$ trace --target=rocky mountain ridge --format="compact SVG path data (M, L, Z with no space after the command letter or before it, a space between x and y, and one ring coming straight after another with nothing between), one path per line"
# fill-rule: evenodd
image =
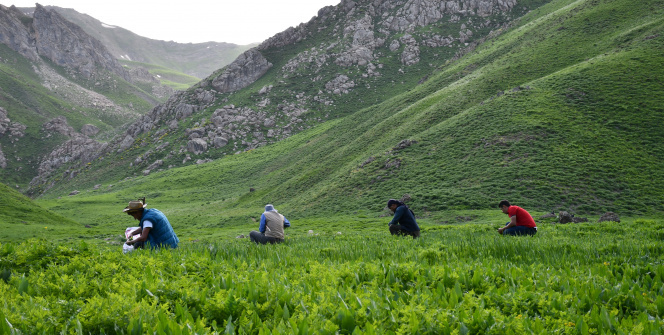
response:
M239 56L234 62L213 74L188 91L178 93L130 126L124 134L115 138L100 152L82 155L94 159L102 159L116 155L131 156L127 175L143 173L156 165L167 167L204 162L230 154L235 154L281 140L324 121L351 113L358 108L389 98L389 92L406 90L422 81L439 66L458 57L509 26L510 22L530 9L524 5L520 8L516 0L467 0L447 1L425 0L345 1L338 5L325 7L312 20L278 34ZM33 190L44 190L56 185L49 174L41 175L31 183ZM66 171L81 171L88 162L82 161L78 165L72 164Z
M178 43L171 41L161 41L143 37L121 27L104 23L88 15L77 12L75 9L52 6L46 6L47 9L54 11L73 23L79 26L87 33L102 43L114 57L119 60L153 64L161 66L199 78L207 77L214 71L230 63L240 54L255 45L238 45L230 43L220 42L192 43ZM32 17L35 8L19 8L24 13Z
M79 27L66 20L56 12L46 10L43 6L37 4L32 18L26 16L14 6L8 8L0 5L0 42L9 46L25 57L36 62L42 57L46 57L55 64L69 69L87 79L91 79L98 74L98 67L107 71L113 73L126 80L130 80L130 75L107 50L100 42L87 34Z
M102 135L98 140L112 137L115 128L136 119L173 93L172 89L163 85L145 69L139 67L129 70L122 66L100 42L56 12L37 4L31 16L25 15L15 7L0 6L0 83L0 106L3 126L0 135L0 175L5 182L25 184L37 174L73 162L80 163L105 145L90 138Z

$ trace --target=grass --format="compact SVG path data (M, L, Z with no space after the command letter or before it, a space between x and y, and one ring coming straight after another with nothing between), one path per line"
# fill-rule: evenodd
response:
M405 333L435 334L470 333L546 333L659 332L664 324L662 245L663 221L639 219L618 223L559 225L541 224L537 237L505 238L494 233L497 224L479 223L444 225L424 223L421 239L389 237L384 220L339 218L295 221L283 245L255 246L247 240L202 234L200 229L191 235L176 228L182 242L178 250L139 251L123 256L119 246L101 246L92 239L55 244L34 238L20 245L3 243L0 247L0 289L7 304L0 305L0 313L9 322L3 325L5 331L121 333L188 330L199 333L341 333L382 334Z
M159 77L158 79L162 85L170 87L176 90L185 90L192 86L200 81L200 79L159 65L137 62L121 61L119 62L127 67L142 67L148 70L152 74Z

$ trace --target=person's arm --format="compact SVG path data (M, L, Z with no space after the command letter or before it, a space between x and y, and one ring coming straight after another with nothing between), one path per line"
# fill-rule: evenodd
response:
M399 206L396 210L394 214L393 218L388 224L388 226L395 224L398 224L399 221L404 212L406 207L404 206Z
M498 231L501 235L503 232L503 231L509 228L517 226L516 221L517 223L516 216L517 215L513 215L510 219L512 220L505 226L498 229Z
M126 243L126 244L131 245L135 244L135 243L147 241L148 235L151 229L151 227L146 227L140 230L142 230L142 231L139 237L127 242Z
M262 214L261 217L260 221L259 232L264 233L265 233L266 227L266 219L264 214Z
M142 228L138 227L140 228L134 230L130 232L129 236L133 236L141 233L142 232Z
M290 227L290 223L288 219L284 217L284 228Z

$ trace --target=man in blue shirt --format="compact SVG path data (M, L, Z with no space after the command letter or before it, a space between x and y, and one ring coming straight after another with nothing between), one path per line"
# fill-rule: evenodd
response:
M126 244L136 247L142 248L144 243L148 242L150 247L153 249L160 247L170 247L175 248L178 246L179 240L165 215L160 211L156 209L146 209L146 204L143 197L142 201L130 201L128 206L123 211L140 222L139 229L134 230L131 235L135 235L140 234L140 236L132 240L128 240Z
M269 204L265 206L265 211L261 216L259 230L250 232L250 238L252 242L263 244L269 243L271 244L284 242L284 228L290 227L290 222L284 216L277 212L273 205Z
M394 214L393 219L388 224L391 235L407 235L416 238L420 236L420 229L417 223L413 212L402 202L394 199L390 199L387 204L387 206Z

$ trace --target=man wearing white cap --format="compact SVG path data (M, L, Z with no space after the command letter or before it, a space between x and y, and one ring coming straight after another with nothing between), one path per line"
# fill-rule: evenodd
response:
M250 232L250 238L253 242L262 244L271 243L271 244L284 242L284 228L290 227L290 222L282 215L270 204L265 206L265 211L261 216L259 231L254 231Z
M133 231L130 236L140 234L140 236L132 240L128 240L125 244L141 247L146 241L152 249L164 246L175 248L178 246L179 240L165 215L157 209L146 209L146 204L143 197L142 201L130 201L128 206L123 211L132 216L139 221L139 229Z

